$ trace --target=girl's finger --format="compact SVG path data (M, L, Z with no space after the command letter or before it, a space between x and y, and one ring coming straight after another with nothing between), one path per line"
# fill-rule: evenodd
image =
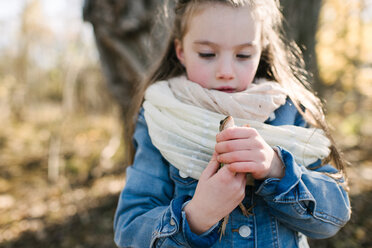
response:
M232 127L234 128L229 128L222 131L216 135L216 141L219 142L227 140L240 139L248 138L259 135L256 129L248 127Z
M217 161L221 163L228 164L234 163L237 162L244 162L261 161L265 160L265 155L263 150L242 150L240 151L234 151L221 154L220 153L217 157Z
M235 151L244 150L250 150L258 148L260 148L260 145L255 140L249 139L237 139L233 140L229 140L216 143L215 147L215 151L219 154Z
M220 168L220 164L217 160L217 154L218 153L214 152L210 161L207 166L204 170L201 175L201 179L202 177L206 179L207 179L214 175L218 170Z
M242 173L237 173L233 171L228 169L229 164L227 164L223 167L213 176L215 181L218 181L220 185L231 186L232 183L236 183L242 181L244 178L244 174Z
M230 165L227 166L228 169L236 174L236 178L239 180L242 180L242 184L243 182L245 186L246 177L246 173L242 173L230 170Z
M257 164L254 162L236 162L228 165L227 167L229 170L238 174L251 173L256 171L257 169Z

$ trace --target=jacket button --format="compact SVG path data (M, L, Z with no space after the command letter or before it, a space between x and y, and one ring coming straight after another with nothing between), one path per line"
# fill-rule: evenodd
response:
M175 219L171 219L170 221L170 225L173 226L176 224L174 220Z
M251 234L251 230L248 226L244 225L239 228L239 232L240 236L245 238L249 236Z
M187 174L181 171L179 171L179 176L182 178L186 178L189 176Z

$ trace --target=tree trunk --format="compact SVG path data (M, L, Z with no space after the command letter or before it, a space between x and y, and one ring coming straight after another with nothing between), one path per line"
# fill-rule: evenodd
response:
M283 14L285 18L286 24L286 30L290 38L294 39L303 52L304 58L308 71L313 74L314 80L313 89L317 91L320 95L322 92L322 84L320 80L318 69L316 53L315 49L316 43L316 34L318 26L318 22L320 10L322 4L322 0L308 0L304 1L292 0L280 0L283 8Z
M161 52L166 42L165 38L168 30L158 25L158 20L161 16L161 6L166 5L171 9L175 1L163 0L138 0L134 1L122 0L118 1L108 0L85 0L83 10L84 20L91 22L94 28L97 46L101 57L101 62L104 73L107 80L108 89L114 96L122 108L124 116L131 111L132 97L138 88L148 69L155 59ZM309 0L305 1L287 0L282 0L283 11L288 23L288 30L290 34L296 41L303 51L308 68L314 75L316 84L314 88L318 90L320 86L317 67L315 51L315 36L317 28L319 11L321 6L321 0Z
M122 0L118 1L108 0L85 0L83 8L83 14L84 20L91 22L93 26L98 50L100 55L102 69L107 80L107 85L109 90L119 103L122 108L122 112L125 118L131 109L132 103L132 97L138 88L148 69L156 56L158 56L166 42L162 39L167 31L157 26L161 17L160 13L161 7L166 0Z

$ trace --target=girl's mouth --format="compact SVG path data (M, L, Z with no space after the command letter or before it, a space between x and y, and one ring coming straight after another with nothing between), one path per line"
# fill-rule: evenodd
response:
M228 87L219 87L221 88L217 88L216 90L228 93L232 93L236 91L234 88Z

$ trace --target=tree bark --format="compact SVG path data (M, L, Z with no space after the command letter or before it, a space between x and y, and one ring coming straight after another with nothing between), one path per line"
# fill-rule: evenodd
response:
M148 69L155 57L159 56L165 42L162 38L166 35L167 30L159 28L160 11L162 6L166 0L122 0L118 1L110 0L85 0L83 8L83 17L85 21L89 21L93 25L96 43L100 56L101 64L107 83L109 90L121 106L124 117L130 112L132 104L132 98L138 88Z
M322 4L322 0L308 0L304 1L292 0L281 0L282 7L286 25L285 26L287 33L290 38L294 39L302 51L306 65L308 71L314 75L313 89L320 94L322 93L322 84L319 76L317 60L315 48L316 48L316 31L317 33L319 15Z
M83 10L83 14L84 20L91 22L93 26L102 66L104 74L107 80L107 85L109 90L120 104L125 119L126 114L130 112L132 103L132 97L138 88L149 67L160 54L167 40L163 38L167 36L168 30L159 25L158 19L160 19L162 6L173 7L174 1L164 0L138 0L134 1L124 0L85 0ZM315 36L317 28L319 12L322 0L309 0L305 1L289 0L282 0L283 12L288 24L287 29L292 38L298 43L304 54L305 61L308 65L308 69L313 73L315 80L314 88L319 91L320 87L315 50Z

